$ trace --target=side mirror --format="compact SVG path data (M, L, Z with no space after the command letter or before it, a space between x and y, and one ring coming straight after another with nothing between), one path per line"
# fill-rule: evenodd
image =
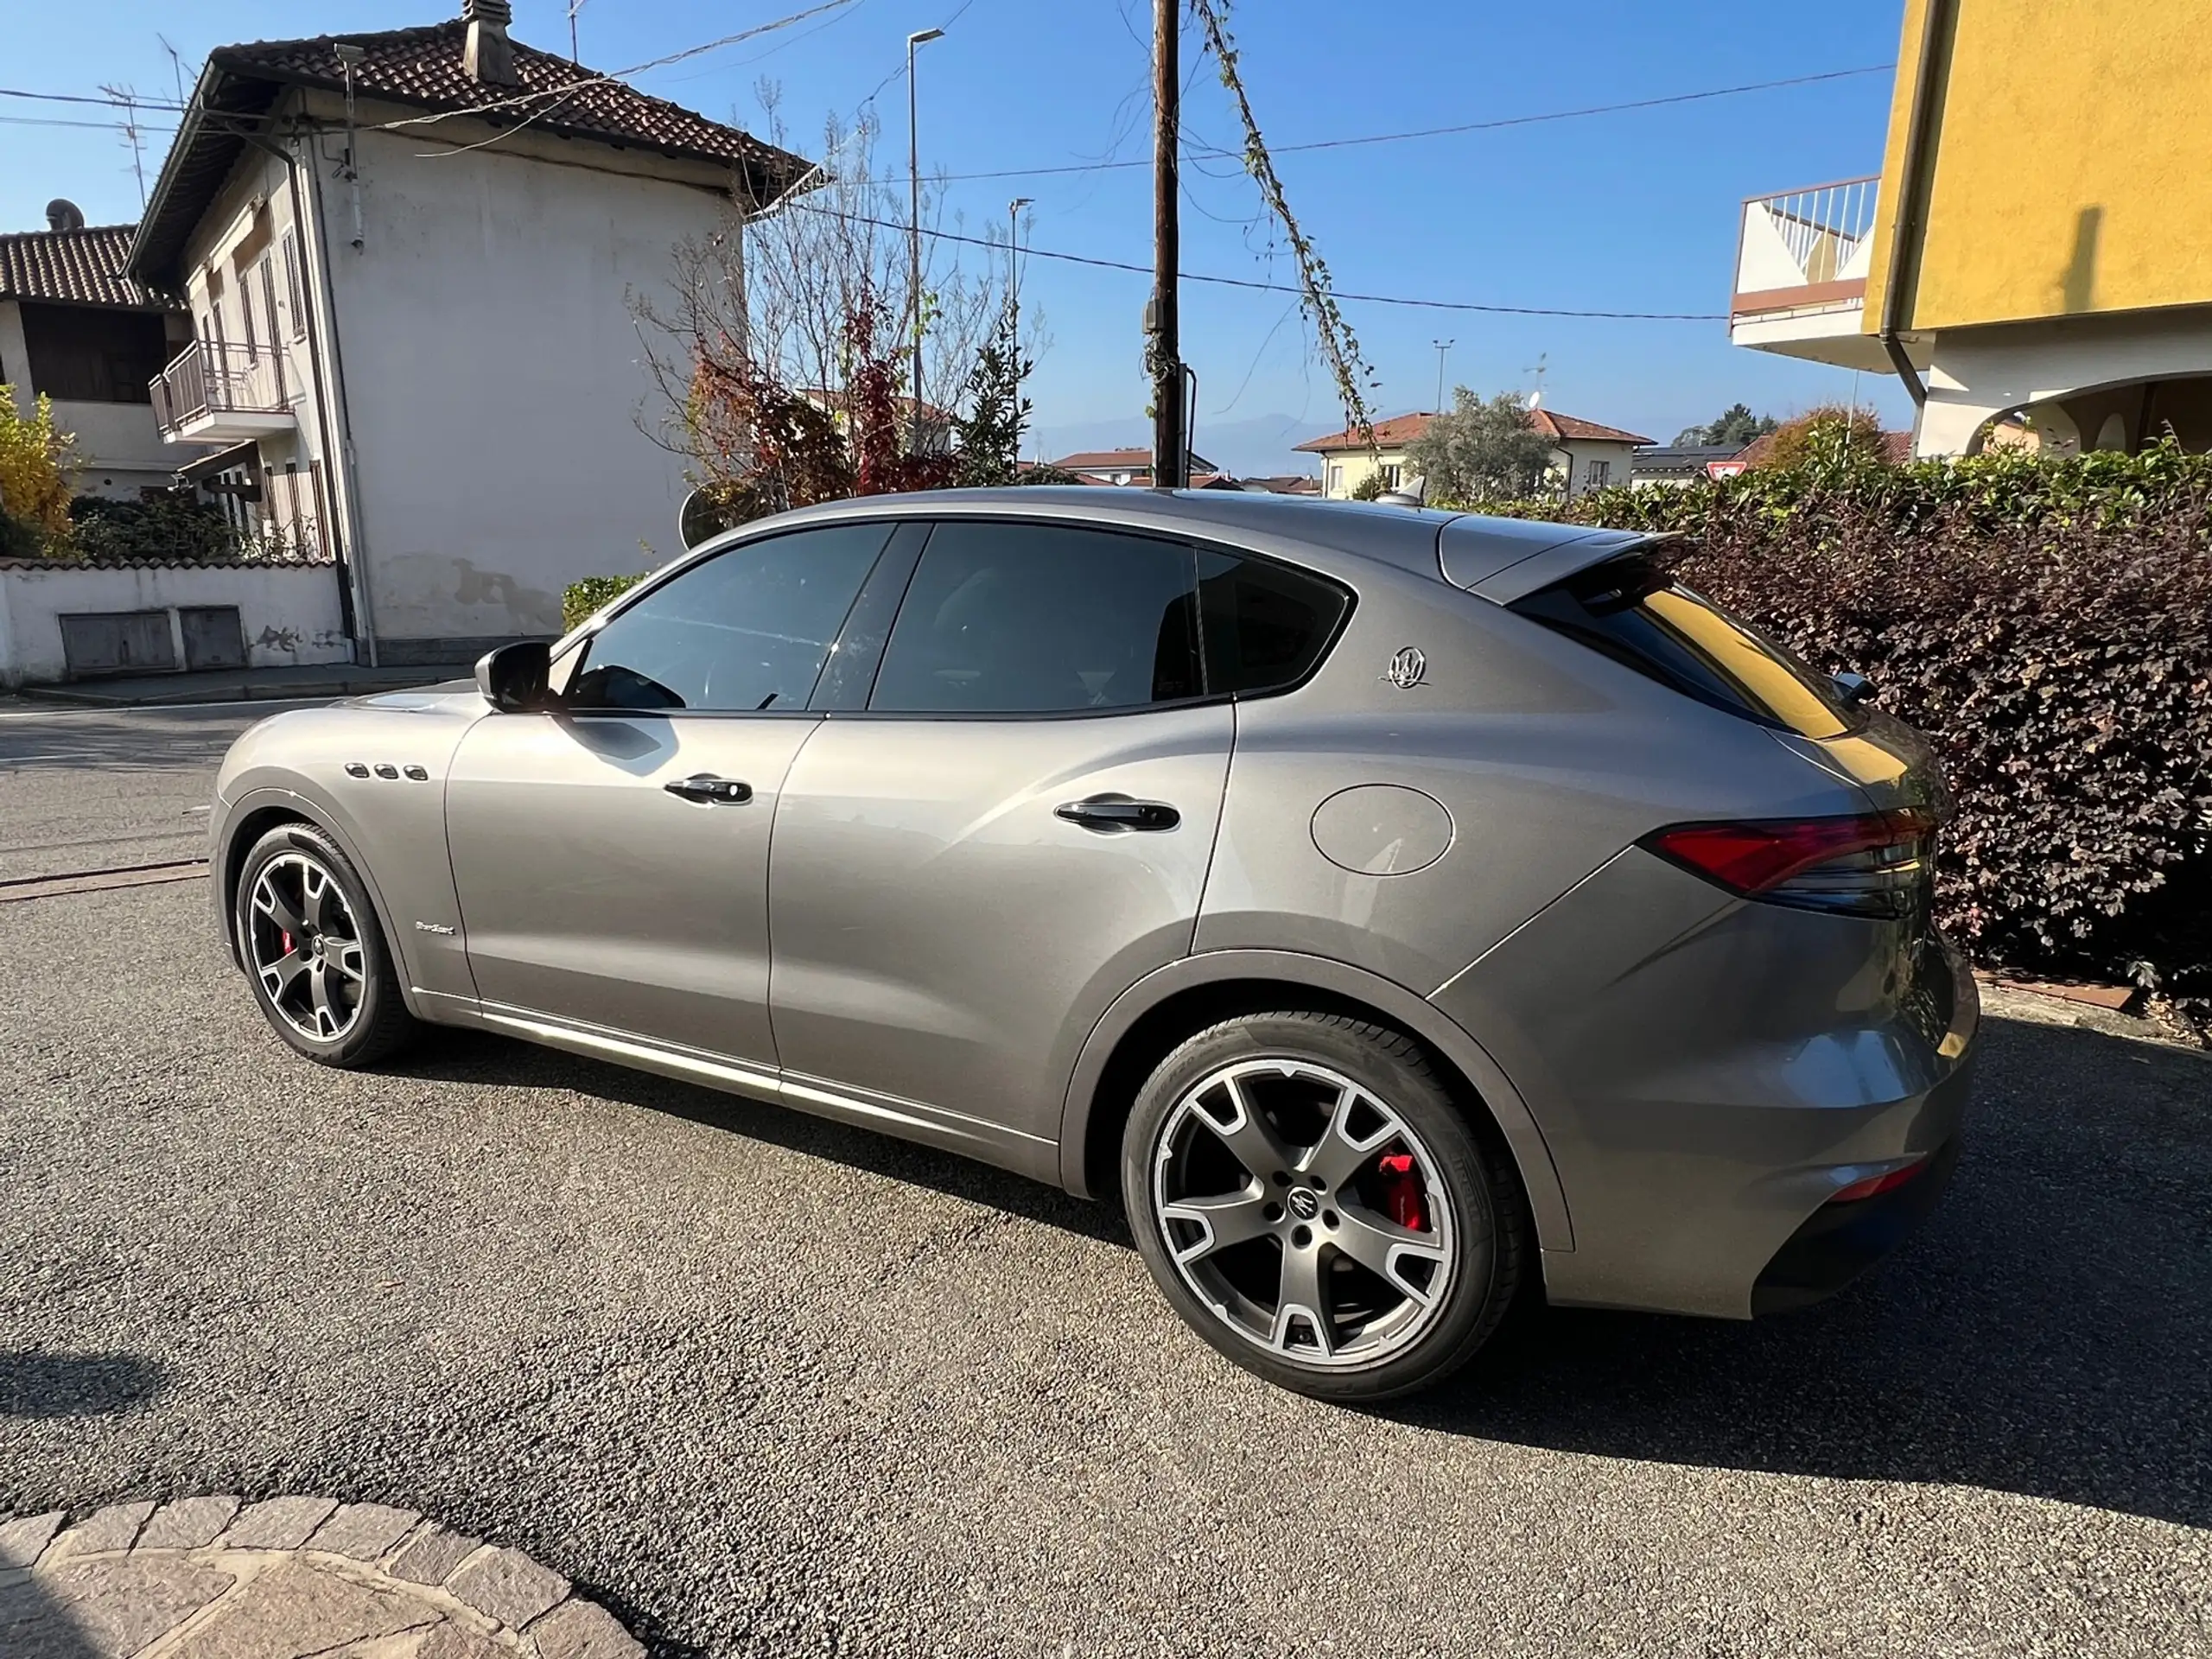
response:
M510 713L541 710L549 705L550 645L543 641L524 640L496 648L480 658L475 666L475 679L480 692L497 711Z
M1866 677L1854 671L1844 671L1831 677L1839 696L1845 707L1855 707L1865 702L1873 696L1876 688L1872 681Z

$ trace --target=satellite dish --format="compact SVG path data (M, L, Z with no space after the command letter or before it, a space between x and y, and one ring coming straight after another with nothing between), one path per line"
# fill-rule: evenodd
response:
M710 538L732 526L724 509L696 487L685 498L679 512L679 537L686 550L695 549Z

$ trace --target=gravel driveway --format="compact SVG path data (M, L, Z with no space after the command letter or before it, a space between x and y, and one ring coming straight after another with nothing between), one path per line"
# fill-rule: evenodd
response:
M1277 1393L1224 1363L1175 1324L1111 1214L980 1166L746 1102L482 1036L444 1033L381 1076L335 1075L296 1060L265 1028L210 937L203 881L0 904L0 1510L215 1492L315 1492L422 1509L567 1573L669 1653L2212 1655L2212 1062L2077 1030L1992 1021L1972 1141L1947 1205L1890 1268L1822 1309L1752 1326L1592 1313L1535 1313L1445 1392L1368 1414ZM46 872L69 839L171 830L234 721L161 734L109 715L96 741L0 721L0 876Z

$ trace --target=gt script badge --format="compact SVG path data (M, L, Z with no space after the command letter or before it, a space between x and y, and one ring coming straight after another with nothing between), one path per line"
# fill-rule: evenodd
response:
M1402 690L1409 690L1422 684L1426 675L1426 657L1418 647L1407 646L1395 652L1382 678Z

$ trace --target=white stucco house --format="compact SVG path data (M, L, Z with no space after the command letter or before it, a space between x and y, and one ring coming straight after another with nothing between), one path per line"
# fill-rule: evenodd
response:
M719 229L735 191L772 201L806 173L799 157L510 37L508 0L467 0L461 19L391 31L222 47L209 54L127 257L128 276L185 305L194 339L153 381L154 411L166 439L223 446L202 467L257 482L264 531L334 556L357 661L459 662L506 639L559 632L563 588L582 575L631 572L677 549L684 464L647 435L661 413L632 299L666 295L678 244Z
M1650 438L1540 407L1530 407L1530 423L1552 442L1548 470L1549 486L1566 496L1630 481L1631 461L1638 448L1651 443ZM1394 491L1412 476L1407 452L1435 417L1432 412L1414 412L1374 422L1372 447L1359 432L1350 429L1296 445L1298 453L1319 455L1323 461L1322 494L1331 499L1348 499L1368 478L1379 474L1381 488Z
M149 380L191 333L182 310L122 273L134 231L132 225L86 227L72 203L58 199L48 207L48 229L0 234L0 385L10 385L21 414L30 416L41 394L50 397L56 427L74 435L75 489L84 493L129 500L142 489L168 486L176 469L200 451L163 443L150 403Z

